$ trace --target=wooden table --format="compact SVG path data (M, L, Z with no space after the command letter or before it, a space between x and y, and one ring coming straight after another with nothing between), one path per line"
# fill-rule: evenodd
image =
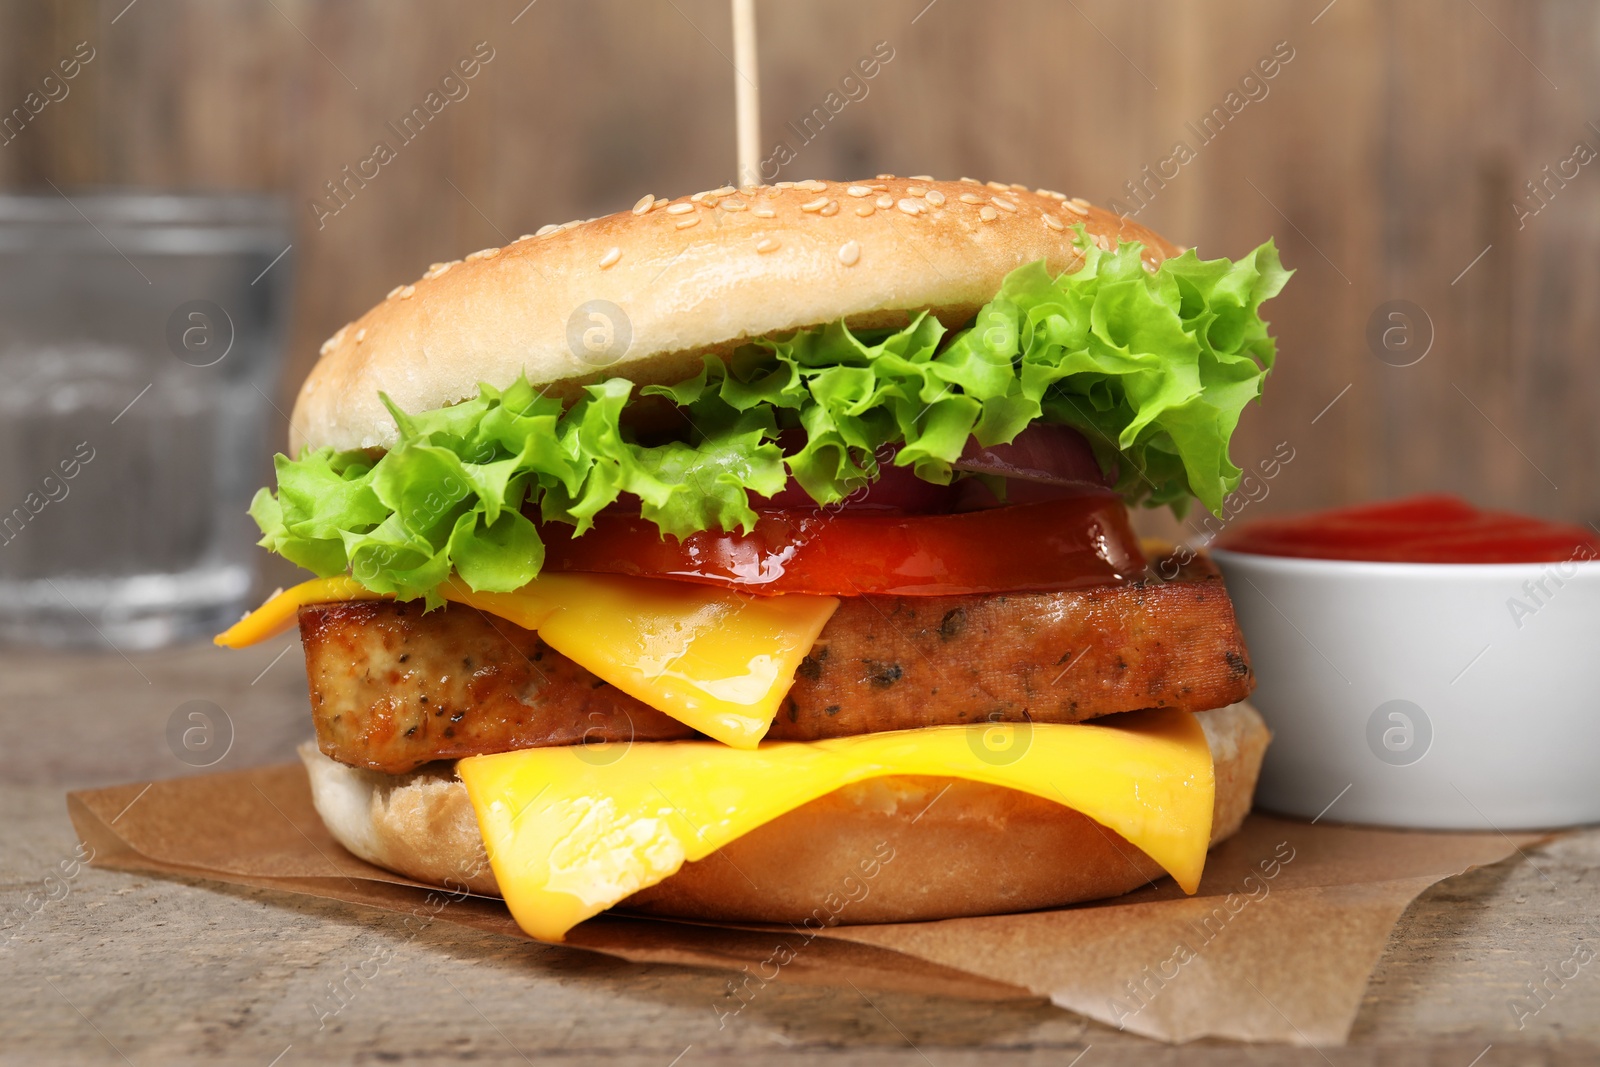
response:
M499 938L441 921L411 936L399 916L266 891L84 868L66 878L76 841L62 802L65 789L199 772L177 759L167 741L168 720L186 700L210 700L226 713L235 737L218 770L282 761L310 730L299 651L287 637L242 653L195 646L142 655L0 652L0 925L0 1063L214 1064L291 1065L320 1061L521 1063L541 1060L691 1067L704 1062L1017 1063L1081 1064L1392 1063L1479 1067L1600 1062L1600 959L1557 987L1545 972L1600 944L1600 830L1575 833L1513 860L1445 881L1420 898L1402 920L1372 981L1348 1048L1318 1049L1209 1043L1174 1049L1091 1023L1040 1001L985 1002L774 983L719 1031L716 1008L726 994L724 973L630 964L586 953ZM318 1026L326 986L386 950L393 958L338 1016ZM1543 1009L1519 1021L1507 1002L1548 981Z

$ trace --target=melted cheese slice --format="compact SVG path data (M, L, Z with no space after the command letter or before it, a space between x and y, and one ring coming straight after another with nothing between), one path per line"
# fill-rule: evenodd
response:
M505 619L524 629L537 630L547 644L624 692L726 745L753 749L765 734L801 663L839 603L835 598L793 595L756 597L700 585L620 576L545 575L512 593L476 593L454 579L440 589L445 598ZM311 580L275 596L214 640L217 644L239 649L292 627L302 605L383 598L347 577Z
M474 807L491 864L507 904L521 927L535 938L559 942L571 927L797 807L854 782L889 775L922 775L964 779L1027 792L1077 810L1118 833L1159 863L1187 893L1197 889L1209 842L1214 798L1214 764L1201 727L1189 712L1156 710L1119 716L1119 725L1073 724L943 726L809 742L771 742L749 751L706 742L639 742L603 760L584 746L534 749L462 759L457 767Z

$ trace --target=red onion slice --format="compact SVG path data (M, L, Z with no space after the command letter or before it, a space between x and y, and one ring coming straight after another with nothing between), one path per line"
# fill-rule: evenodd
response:
M1115 483L1115 476L1103 472L1087 440L1076 429L1052 424L1036 423L1025 428L1010 444L997 444L984 449L971 439L961 457L953 466L959 470L1063 487L1107 488Z
M877 478L859 485L834 507L852 510L889 510L913 514L943 514L953 510L955 487L930 483L918 478L910 467L897 467L890 459L880 464ZM785 488L770 498L752 497L752 506L758 510L816 510L819 506L792 476Z
M912 468L895 466L892 455L881 462L877 478L857 488L835 507L851 510L885 510L913 514L937 514L975 510L1007 504L1049 500L1107 490L1116 480L1102 472L1089 444L1079 432L1066 427L1039 423L1025 428L1011 443L982 448L972 439L954 466L957 470L1003 477L1010 481L1003 501L978 479L960 479L946 487L918 479ZM810 511L819 507L793 477L783 490L769 498L753 498L752 506L761 511L793 510ZM804 443L798 432L790 430L779 436L780 443L791 449Z

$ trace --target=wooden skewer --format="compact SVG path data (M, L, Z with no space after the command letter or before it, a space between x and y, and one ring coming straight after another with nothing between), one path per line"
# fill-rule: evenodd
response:
M736 98L736 125L738 186L752 186L760 183L760 146L759 81L755 27L754 0L731 0L733 33Z

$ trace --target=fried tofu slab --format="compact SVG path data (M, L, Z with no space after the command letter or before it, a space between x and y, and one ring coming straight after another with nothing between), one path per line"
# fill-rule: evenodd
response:
M1201 556L1180 567L1174 581L1144 581L1062 592L924 597L846 597L802 665L769 733L770 740L809 740L926 726L992 721L1069 723L1156 706L1198 711L1230 705L1248 696L1255 682L1230 601L1215 567ZM536 747L609 741L685 739L700 735L621 691L544 644L536 633L455 603L427 613L419 603L368 601L306 606L299 615L318 743L323 752L341 762L397 775L434 760Z

